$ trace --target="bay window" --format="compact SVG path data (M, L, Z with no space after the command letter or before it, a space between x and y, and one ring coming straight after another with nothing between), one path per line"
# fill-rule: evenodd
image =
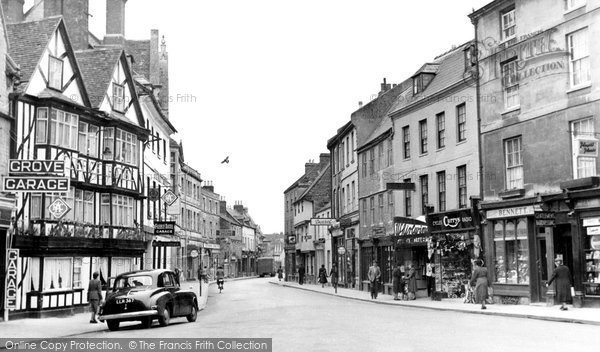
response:
M43 144L47 143L48 139L48 108L39 108L37 109L36 132L36 143Z
M116 134L116 161L118 161L134 165L137 165L138 155L137 137L131 133L127 132L117 129Z
M99 128L96 126L87 123L81 122L79 124L79 153L93 157L98 157L98 140Z
M78 115L67 113L60 110L53 109L50 120L51 132L50 131L51 144L57 146L75 150L77 149L78 121Z
M134 226L134 223L136 211L136 204L135 200L131 197L119 195L113 195L112 198L112 225L119 226L130 227Z
M74 196L74 200L75 206L74 210L75 214L75 220L80 222L89 223L94 223L94 192L86 191L75 189Z

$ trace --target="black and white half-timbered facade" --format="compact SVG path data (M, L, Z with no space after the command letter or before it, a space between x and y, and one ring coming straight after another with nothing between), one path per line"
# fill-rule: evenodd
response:
M107 48L73 51L62 17L50 17L43 20L6 25L11 57L21 66L21 81L11 96L11 114L14 118L13 133L17 142L10 159L27 160L64 160L65 174L70 180L69 192L62 193L19 193L12 245L20 250L19 266L18 307L14 314L38 316L81 308L87 303L87 284L93 272L100 271L102 283L123 272L143 268L144 253L147 245L142 230L144 216L143 201L144 197L143 148L148 137L127 57L121 48ZM55 218L48 207L58 198L65 201L71 210L61 218Z

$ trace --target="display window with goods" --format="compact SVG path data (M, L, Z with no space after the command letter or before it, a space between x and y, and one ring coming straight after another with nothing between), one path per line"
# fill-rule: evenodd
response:
M528 285L530 280L529 267L528 227L526 218L519 219L499 220L493 223L493 240L494 260L495 282L505 284L519 284Z
M586 228L587 237L584 241L585 245L585 261L586 271L584 279L585 292L586 296L596 296L600 297L600 233L597 233L595 226Z

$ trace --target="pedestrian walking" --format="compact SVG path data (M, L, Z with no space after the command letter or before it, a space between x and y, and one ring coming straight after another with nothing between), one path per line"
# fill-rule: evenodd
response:
M475 261L475 268L472 274L470 282L470 286L475 286L474 294L475 302L477 303L481 303L481 309L486 309L486 301L488 297L488 287L489 285L488 272L487 268L483 266L483 261L479 259Z
M572 301L571 291L572 283L572 279L569 268L563 264L562 259L558 258L555 261L556 268L555 268L551 277L546 285L547 287L555 281L556 295L557 299L561 304L560 310L568 310L566 303Z
M371 298L373 299L377 299L378 291L379 287L378 286L379 281L381 277L381 272L379 267L377 263L378 262L374 260L372 265L369 269L368 274L368 278L370 282L371 286Z
M197 273L199 284L199 296L202 296L202 287L203 281L206 281L206 267L203 268L200 264L198 267Z
M337 290L338 284L339 275L337 267L335 263L332 266L330 273L331 281L332 285L334 288L336 294L337 294Z
M405 278L407 281L408 299L411 300L415 300L416 298L417 285L416 280L416 270L413 264L409 265L409 270L408 274Z
M305 271L304 266L303 267L302 263L298 269L299 283L301 285L303 285L304 281Z
M324 285L328 282L327 277L327 272L324 265L323 264L319 270L318 276L319 278L319 283L323 284L322 285L322 288L324 288Z
M224 270L223 266L218 266L217 270L216 271L217 284L220 291L220 292L223 290L224 286Z
M277 271L279 281L281 281L283 277L283 271L281 265Z
M88 301L90 304L91 312L91 316L90 323L98 323L96 316L98 312L99 304L102 299L102 285L99 279L98 281L99 273L94 271L93 275L93 279L89 282L87 295Z
M405 283L404 279L404 275L401 270L400 266L396 263L394 268L392 272L392 280L394 296L394 300L399 300L404 298ZM398 297L399 292L401 294L401 298Z

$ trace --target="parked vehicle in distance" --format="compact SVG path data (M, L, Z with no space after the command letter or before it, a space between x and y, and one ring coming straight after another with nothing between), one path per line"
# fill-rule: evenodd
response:
M107 323L109 330L113 331L118 330L121 322L126 321L141 321L144 328L151 328L154 319L158 319L160 326L167 326L172 318L185 316L189 322L193 322L197 319L198 309L198 300L194 291L181 289L174 272L162 269L160 270L144 270L124 273L116 277L103 305L100 307L99 320Z
M263 257L257 259L257 272L260 277L267 276L267 275L273 277L274 277L277 269L275 266L276 264L274 258L270 257Z

